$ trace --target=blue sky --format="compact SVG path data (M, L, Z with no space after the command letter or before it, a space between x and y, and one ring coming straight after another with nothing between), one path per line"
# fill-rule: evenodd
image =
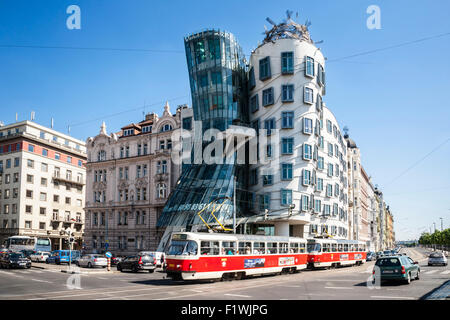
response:
M32 110L36 112L35 122L48 126L53 116L56 130L66 132L70 124L72 136L83 140L97 134L102 120L106 121L108 130L117 131L125 124L142 120L142 111L162 113L164 101L169 100L173 112L178 104L191 103L183 40L184 35L206 28L224 29L235 34L247 55L262 39L267 15L277 22L285 18L286 8L299 13L299 21L312 20L311 35L314 41L324 40L319 46L327 58L327 94L323 100L336 116L341 126L348 125L351 136L361 149L363 165L375 184L381 188L394 214L397 239L405 240L417 237L425 228L428 232L434 221L440 228L439 216L444 218L444 227L450 227L450 141L442 145L450 136L450 109L448 105L450 35L344 60L331 60L359 53L392 46L450 32L450 3L446 0L422 1L351 0L330 1L207 1L93 0L0 0L0 120L6 123L14 122L16 111L20 120L28 119ZM4 46L44 46L91 47L161 50L157 52L15 48ZM70 30L66 28L67 7L73 3L81 7L81 30ZM369 30L366 25L368 5L378 5L381 10L381 30ZM417 163L440 144L441 146L422 161Z

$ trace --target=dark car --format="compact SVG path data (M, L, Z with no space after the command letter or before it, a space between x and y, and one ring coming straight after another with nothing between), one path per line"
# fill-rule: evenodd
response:
M19 252L23 253L26 258L30 259L30 256L36 252L33 250L22 250Z
M0 268L31 268L31 260L25 257L25 255L21 252L7 252L9 253L4 253L0 255Z
M156 261L154 257L147 255L133 255L135 256L130 256L124 259L117 264L117 270L122 272L125 270L129 270L135 272L142 271L140 270L148 271L152 274L156 268Z
M366 261L371 261L375 260L376 256L374 252L368 252L366 256Z
M413 278L414 279L419 280L420 268L417 261L413 261L412 259L407 256L399 255L395 255L391 256L387 256L377 259L374 269L373 274L373 281L376 281L378 279L382 281L387 280L400 280L405 282L409 284Z

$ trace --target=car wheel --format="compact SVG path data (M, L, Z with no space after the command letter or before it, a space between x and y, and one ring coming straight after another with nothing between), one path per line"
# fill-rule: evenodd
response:
M149 269L149 273L153 273L154 271L154 269L150 270Z
M89 262L87 266L88 268L92 268L92 264Z
M409 284L411 283L411 275L408 271L407 280L406 278L406 283Z
M420 270L418 270L416 275L415 280L419 280L420 278Z
M120 265L117 265L117 270L121 272L122 272L122 269Z
M135 274L136 273L138 272L138 269L135 265L132 270Z

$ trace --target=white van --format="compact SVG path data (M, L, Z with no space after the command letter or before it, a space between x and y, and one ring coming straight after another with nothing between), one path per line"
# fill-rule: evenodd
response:
M159 268L163 268L165 264L165 254L164 252L150 251L142 251L137 254L142 255L149 255L154 257L155 259L156 257L156 267Z

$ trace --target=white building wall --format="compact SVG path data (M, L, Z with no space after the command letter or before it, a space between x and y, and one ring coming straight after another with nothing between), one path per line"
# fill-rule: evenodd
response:
M272 158L266 163L259 162L251 166L251 170L258 169L258 180L256 185L251 186L251 190L256 195L255 204L258 212L259 201L258 196L264 194L270 194L270 202L269 215L277 217L290 225L302 225L307 224L301 236L310 237L316 235L308 225L317 225L317 234L321 234L322 226L328 226L328 233L331 234L332 226L336 227L335 238L345 238L347 230L346 219L347 206L345 202L347 197L346 176L346 150L337 120L328 108L323 104L322 111L318 110L316 105L318 97L324 95L324 87L318 83L318 64L325 68L325 60L319 48L308 42L291 39L280 39L272 43L265 43L252 52L249 66L254 68L255 86L250 93L250 99L257 94L259 109L255 112L250 111L250 119L252 123L259 120L260 136L263 132L265 120L274 118L276 123L276 131L269 137L272 145ZM294 52L294 74L281 75L281 52ZM309 170L312 176L315 171L317 179L323 179L323 191L315 191L315 185L303 186L302 181L303 170ZM324 170L318 169L317 160L303 160L303 144L309 144L312 148L312 155L317 145L317 155L324 158ZM281 203L281 189L292 190L294 208L290 218L281 218L288 215L288 207ZM271 78L263 81L259 80L259 60L270 57ZM313 207L303 210L301 200L302 194L321 201L321 208L320 213L314 213ZM282 102L282 87L285 83L294 85L294 102ZM294 111L294 123L292 129L282 129L282 113L287 111ZM282 138L294 138L293 153L288 155L281 154ZM293 180L282 180L282 163L293 163ZM263 107L263 90L271 87L274 91L274 104ZM310 77L304 74L306 56L314 58L315 77ZM313 92L313 104L304 103L304 87L312 88ZM303 118L311 118L313 131L310 135L303 132ZM262 177L267 174L273 175L273 184L264 186ZM333 191L333 197L326 197L326 185L331 183ZM333 176L328 178L327 171L328 164L333 164ZM330 216L323 216L324 205L330 205ZM342 161L335 154L335 144L343 155ZM333 145L333 155L328 157L328 142ZM338 204L338 214L333 217L333 207L334 203ZM332 132L327 132L327 120L332 122ZM281 228L286 233L286 227L277 222L274 229ZM264 158L265 148L260 147L259 156ZM339 196L334 196L336 183L339 187ZM319 136L323 137L323 148L319 146ZM320 124L320 135L315 133L319 130L316 126L317 120ZM336 165L339 165L339 175L336 175ZM340 219L339 210L343 213ZM275 234L281 234L276 229ZM340 235L338 230L343 231Z

